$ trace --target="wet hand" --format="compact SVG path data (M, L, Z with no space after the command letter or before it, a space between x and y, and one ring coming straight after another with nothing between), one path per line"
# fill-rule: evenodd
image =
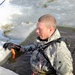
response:
M10 43L5 43L3 46L3 47L6 51L7 47L9 50L14 49L17 51L20 51L21 50L21 46L19 45L17 45L13 43L9 42Z
M11 43L5 43L3 46L4 49L6 50L7 49L11 50L13 60L15 58L16 54L15 50L16 51L20 52L18 51L20 51L22 47L19 45L18 45Z

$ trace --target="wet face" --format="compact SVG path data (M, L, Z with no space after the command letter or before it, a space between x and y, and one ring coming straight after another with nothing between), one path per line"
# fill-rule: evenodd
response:
M37 25L36 32L41 39L43 39L43 40L48 38L49 36L50 38L50 28L46 27L45 23L43 22L38 22Z

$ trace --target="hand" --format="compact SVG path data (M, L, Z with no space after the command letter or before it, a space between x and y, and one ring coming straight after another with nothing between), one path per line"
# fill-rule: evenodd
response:
M21 50L21 46L19 45L14 44L10 42L9 43L5 43L3 46L3 47L6 51L7 47L9 50L14 49L17 51L20 51Z
M16 44L10 43L5 43L3 46L3 47L6 51L7 47L10 51L11 50L13 60L15 58L16 54L15 49L14 49L16 46ZM20 49L19 48L19 50L20 50Z
M16 55L16 52L14 51L16 51L20 52L25 53L25 50L19 45L17 45L13 43L9 42L10 43L5 43L3 46L3 47L6 51L7 47L10 51L11 49L12 55L13 60L14 59Z
M3 47L6 51L7 47L10 51L10 47L12 46L12 43L5 43L3 46Z

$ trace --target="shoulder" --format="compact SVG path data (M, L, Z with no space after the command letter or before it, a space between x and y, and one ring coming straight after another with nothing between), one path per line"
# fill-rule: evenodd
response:
M57 43L57 52L62 53L60 52L65 53L70 53L70 52L65 42L63 41L59 42L61 43Z
M58 59L63 61L67 60L71 60L72 59L70 50L68 49L65 43L66 42L61 41L61 42L57 47L57 55Z

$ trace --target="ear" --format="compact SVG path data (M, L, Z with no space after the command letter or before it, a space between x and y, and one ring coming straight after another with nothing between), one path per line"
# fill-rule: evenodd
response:
M54 27L52 25L50 28L50 36L53 35L54 31Z
M52 25L50 28L50 32L54 31L54 29Z

